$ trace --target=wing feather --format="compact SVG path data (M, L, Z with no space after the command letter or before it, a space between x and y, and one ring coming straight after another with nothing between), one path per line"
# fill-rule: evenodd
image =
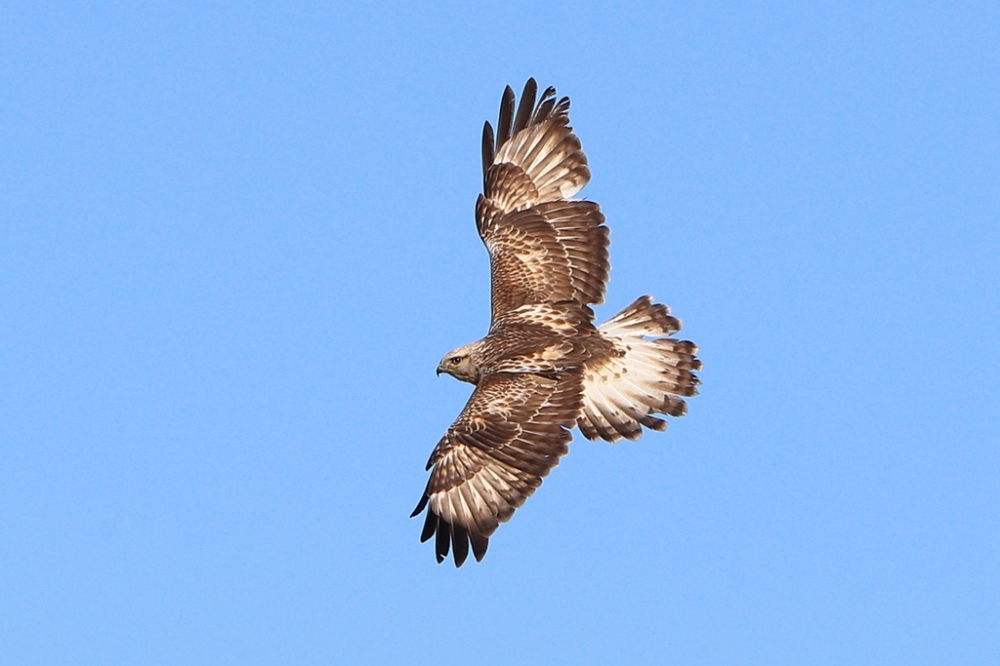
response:
M542 480L567 452L573 426L582 405L580 372L566 372L554 377L524 373L498 373L487 376L480 382L463 411L438 444L431 456L433 467L425 492L413 515L426 508L427 516L421 536L421 542L435 537L435 554L438 561L443 561L451 549L456 566L461 566L468 554L470 541L474 557L480 561L485 554L489 537L541 484Z
M492 314L494 322L504 314L523 305L572 301L584 305L598 304L603 302L610 267L608 248L610 243L604 217L596 203L585 201L563 201L543 203L528 209L502 214L481 196L477 206L477 218L491 261Z
M498 119L497 136L497 146L502 145L507 142L512 133L512 126L515 98L514 93L510 86L506 86L502 96Z
M533 78L529 78L526 83L521 95L521 99L513 128L513 133L516 134L526 127L531 116L537 93L537 84ZM505 142L501 142L497 145L501 145ZM548 91L546 91L546 96L548 95Z
M501 314L527 303L548 303L565 300L587 305L602 303L608 274L608 232L598 204L570 199L590 180L590 172L580 142L569 125L569 98L555 99L555 88L546 88L536 106L537 83L529 78L513 119L514 99L510 86L504 90L495 141L489 122L483 128L484 193L476 203L477 227L491 257L494 322Z
M494 137L493 130L488 120L484 124L482 142L482 155L484 178L484 189L486 185L486 175L490 166L494 163Z

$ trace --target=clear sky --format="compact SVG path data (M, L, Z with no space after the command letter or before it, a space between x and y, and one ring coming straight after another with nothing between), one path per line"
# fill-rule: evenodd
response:
M13 3L0 6L0 652L3 664L851 664L1000 664L1000 10L996 3L575 3L215 3ZM702 393L667 431L617 446L577 439L543 486L495 535L483 563L437 565L410 512L423 491L427 455L467 400L471 387L433 373L444 352L484 335L488 324L488 261L473 224L482 122L494 119L504 85L519 89L530 75L573 99L571 116L594 171L585 196L601 204L612 232L612 274L602 320L645 292L672 306L704 360Z

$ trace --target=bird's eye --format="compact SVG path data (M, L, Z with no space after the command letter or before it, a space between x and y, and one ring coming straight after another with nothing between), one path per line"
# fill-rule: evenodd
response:
M449 359L449 361L452 365L456 365L460 363L461 359L461 357L457 356Z

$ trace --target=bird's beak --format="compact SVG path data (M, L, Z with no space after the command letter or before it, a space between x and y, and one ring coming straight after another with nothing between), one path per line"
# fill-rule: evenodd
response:
M439 376L442 374L442 370L440 366L436 369L436 375Z

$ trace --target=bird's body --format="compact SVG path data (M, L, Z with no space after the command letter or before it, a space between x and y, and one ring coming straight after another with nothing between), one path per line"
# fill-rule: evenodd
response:
M682 415L687 408L681 396L695 396L698 381L692 372L701 368L692 343L668 337L681 328L667 307L643 296L606 323L595 327L591 305L602 303L608 275L608 231L597 203L571 199L590 179L586 158L568 123L569 98L555 99L555 90L549 87L535 106L537 85L529 79L514 117L514 93L508 86L502 99L496 139L488 122L483 135L484 192L475 205L477 227L491 258L492 321L487 337L452 351L442 359L437 371L477 385L468 404L433 451L427 466L433 472L414 515L428 507L422 542L436 536L435 554L440 563L452 548L457 567L466 560L470 543L477 561L485 555L489 536L530 496L568 448L574 425L589 439L637 439L645 427L662 431L667 423L653 414Z

